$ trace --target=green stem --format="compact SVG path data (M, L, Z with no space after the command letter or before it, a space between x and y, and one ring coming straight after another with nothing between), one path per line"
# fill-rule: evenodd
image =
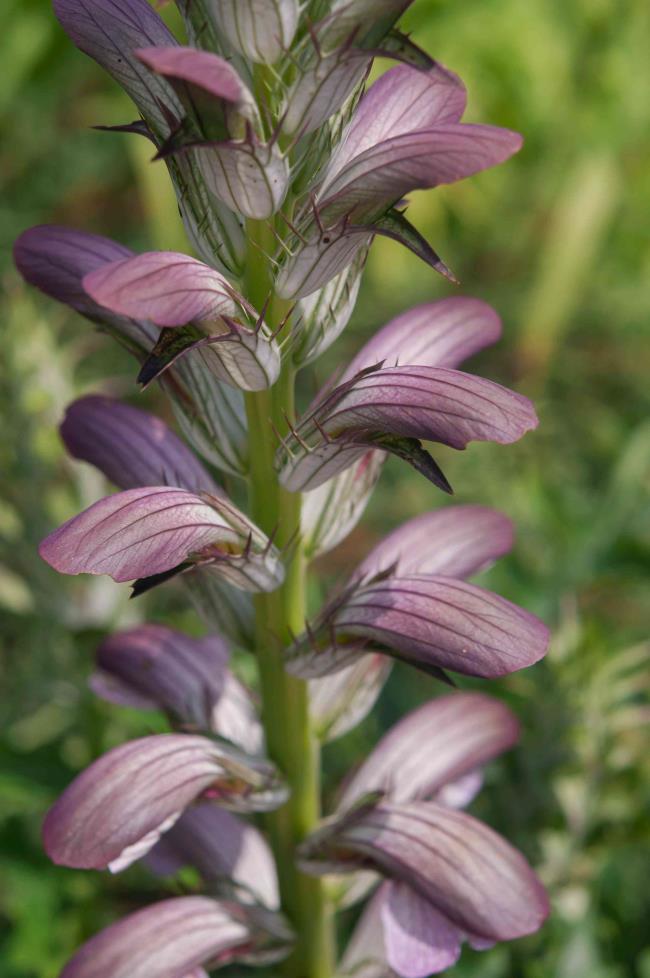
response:
M273 464L276 442L273 427L281 430L286 416L294 417L294 371L290 364L285 364L277 384L269 390L245 395L249 430L251 517L268 534L275 533L275 543L286 550L285 566L286 576L282 587L272 593L255 596L257 649L263 720L269 754L287 778L291 794L287 804L267 816L269 835L277 864L283 909L293 924L297 937L296 950L285 963L284 973L292 978L332 978L334 971L333 925L322 881L299 872L295 864L295 848L313 829L320 819L320 764L319 745L311 730L307 684L287 673L284 667L284 647L303 629L305 618L305 563L300 540L300 494L289 493L279 485ZM262 250L270 245L268 227L249 221L248 233L250 241L245 283L247 298L260 309L271 291L269 267ZM267 308L267 322L275 328L287 313L286 304L272 297Z

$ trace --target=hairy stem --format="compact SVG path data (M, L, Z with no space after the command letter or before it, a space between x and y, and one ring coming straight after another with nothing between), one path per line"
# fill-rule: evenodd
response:
M281 430L287 417L294 417L294 370L287 362L277 383L269 390L245 395L249 428L251 517L268 534L275 533L275 543L285 550L286 577L283 586L274 592L256 596L256 633L263 720L269 754L283 772L292 791L287 805L267 816L269 835L277 863L283 908L297 932L296 949L283 968L291 978L332 978L334 971L333 926L322 882L299 872L295 865L295 848L313 829L320 818L320 760L318 743L311 730L307 685L284 670L283 649L303 629L305 617L305 565L300 537L300 495L287 492L279 485L273 465L276 442L273 428ZM246 275L247 298L260 309L269 295L272 282L263 250L271 244L266 226L249 221L249 251ZM272 297L267 307L267 322L274 329L288 312L286 304Z

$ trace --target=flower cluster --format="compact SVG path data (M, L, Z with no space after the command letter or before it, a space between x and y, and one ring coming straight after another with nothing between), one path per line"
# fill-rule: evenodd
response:
M14 246L17 267L28 282L91 320L136 356L138 384L158 383L169 399L184 442L161 419L107 396L86 395L69 406L60 433L70 455L99 469L118 490L51 532L41 545L41 556L62 574L107 574L141 594L172 579L186 591L211 633L198 640L152 623L116 633L100 645L91 688L109 702L165 712L172 732L131 740L100 757L67 788L45 817L44 847L57 864L117 872L141 859L162 879L191 864L204 882L205 892L162 900L117 922L85 944L63 971L65 978L195 978L233 961L262 966L288 956L288 974L302 977L423 978L456 962L463 940L478 949L537 931L548 911L543 888L521 854L463 809L480 789L483 766L517 741L518 724L503 704L482 694L457 692L433 699L398 723L347 781L332 814L320 822L314 762L318 744L340 737L369 714L397 658L449 683L448 673L495 678L536 663L546 652L547 630L533 615L467 580L511 549L512 527L506 516L481 506L449 506L414 518L381 541L311 617L304 607L301 580L306 564L338 544L357 525L389 454L400 457L446 494L452 486L427 446L439 444L460 450L473 440L513 443L538 424L533 407L525 397L460 369L465 360L500 338L500 319L486 303L463 295L423 304L386 323L296 418L294 375L336 341L352 315L367 254L376 234L395 239L452 282L453 273L405 216L408 192L454 182L504 161L520 147L520 136L505 129L461 122L467 97L461 79L417 47L395 24L411 0L177 0L188 43L180 44L146 0L54 0L55 14L73 42L119 81L138 109L139 120L113 128L149 139L172 181L194 256L171 252L133 253L123 245L84 231L44 225L27 230ZM356 930L337 964L331 953L328 903L343 907L368 899ZM257 654L262 706L228 667L229 645ZM376 56L400 62L365 89ZM271 844L246 815L264 812ZM241 509L239 483L250 487L252 516ZM218 484L215 469L230 477L231 495Z

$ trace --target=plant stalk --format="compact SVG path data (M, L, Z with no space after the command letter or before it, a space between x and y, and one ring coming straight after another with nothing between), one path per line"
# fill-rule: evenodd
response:
M274 432L286 426L285 417L294 418L295 371L287 361L277 383L269 390L245 394L249 433L250 468L249 483L251 516L260 528L273 537L277 546L285 549L285 581L277 591L255 597L257 653L262 703L262 714L268 753L286 777L291 793L288 803L266 817L269 834L277 864L283 909L297 933L296 949L284 964L284 973L292 978L332 978L334 971L333 921L322 881L299 872L295 864L295 847L314 829L320 818L320 747L311 729L307 684L285 672L284 648L305 628L305 564L300 535L301 494L289 493L280 486L273 464L277 441ZM245 284L247 298L258 308L262 308L272 289L269 266L263 251L271 246L268 226L249 221L248 233L250 242ZM266 316L269 326L276 329L288 311L287 304L271 295Z

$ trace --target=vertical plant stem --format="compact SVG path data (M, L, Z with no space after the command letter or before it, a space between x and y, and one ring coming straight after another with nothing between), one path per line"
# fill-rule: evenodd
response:
M320 760L318 743L311 730L307 684L285 672L283 650L305 625L305 565L300 538L300 494L288 493L279 485L273 464L276 442L273 427L281 431L287 417L294 418L294 370L287 362L276 385L269 390L245 395L249 430L251 518L268 534L274 533L276 545L286 549L284 585L273 593L255 596L257 652L262 700L262 714L269 755L284 773L292 793L286 805L267 816L270 839L277 862L283 908L297 932L296 950L284 965L285 973L293 978L332 978L334 971L333 925L321 880L301 874L295 866L295 848L314 828L320 817ZM250 241L246 275L247 298L260 309L270 294L271 282L268 264L262 250L270 245L266 226L249 221L248 235ZM288 311L286 304L272 296L267 307L267 322L275 329Z

